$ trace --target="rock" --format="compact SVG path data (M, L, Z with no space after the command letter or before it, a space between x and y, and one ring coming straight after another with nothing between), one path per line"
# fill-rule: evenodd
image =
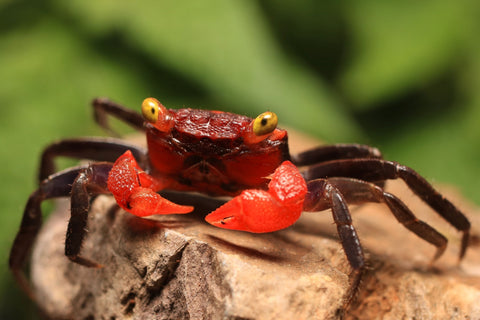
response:
M190 215L158 216L153 219L141 219L119 210L111 210L116 207L111 197L101 196L94 203L89 218L89 232L83 248L83 255L105 265L99 269L90 269L70 262L63 254L63 244L68 217L66 203L47 221L38 238L32 258L32 278L42 307L54 318L92 319L336 319L348 287L349 267L335 233L328 210L322 213L306 213L292 228L269 234L255 234L217 229L201 221L209 209L204 198L187 199L195 203L202 202L200 209ZM348 319L446 319L478 319L480 315L480 259L478 245L474 243L460 267L456 263L459 235L434 216L429 220L452 240L445 255L430 269L428 263L435 249L407 231L391 217L386 209L379 205L366 205L353 210L355 214L354 219L369 261L370 268L363 281L358 297L346 314ZM213 207L216 201L208 204Z
M42 306L49 314L59 318L94 319L261 319L293 319L332 318L343 303L342 299L348 286L348 267L336 241L291 229L274 233L262 235L216 229L201 221L205 213L196 212L187 216L165 216L150 220L138 218L122 211L106 214L114 204L110 197L103 196L96 200L89 218L89 233L83 249L84 255L104 265L102 269L89 269L70 262L63 254L63 242L67 220L66 209L55 213L45 225L38 239L32 260L32 277Z
M51 318L82 319L336 319L340 317L349 285L350 268L338 240L330 211L304 214L294 226L274 233L256 234L218 229L207 224L202 219L221 201L202 197L171 194L175 201L195 205L197 209L192 214L164 216L142 219L118 209L110 196L99 196L93 203L88 223L89 231L82 250L84 256L102 264L104 268L90 269L71 262L64 256L64 241L69 212L68 201L62 201L41 230L32 254L31 277L41 307ZM449 243L446 253L430 268L430 261L435 249L402 227L382 204L370 204L351 208L354 222L365 250L369 267L356 298L344 315L345 319L480 319L480 285L479 220L478 210L468 204L452 190L445 190L445 194L471 218L474 238L465 259L457 266L460 235L419 200L400 182L388 184L388 190L404 199L415 213L448 237Z

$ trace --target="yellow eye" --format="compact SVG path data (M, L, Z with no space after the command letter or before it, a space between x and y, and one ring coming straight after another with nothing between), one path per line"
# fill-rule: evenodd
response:
M141 106L142 114L145 120L151 123L155 123L158 121L159 115L159 111L161 104L157 99L153 98L146 98L142 103L142 108Z
M257 136L261 136L266 135L272 132L276 129L278 121L278 119L275 113L269 111L261 114L254 119L253 124L253 133Z

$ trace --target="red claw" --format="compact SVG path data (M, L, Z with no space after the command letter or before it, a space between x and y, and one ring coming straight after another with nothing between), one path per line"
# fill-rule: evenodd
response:
M146 173L139 167L131 152L128 151L118 158L109 174L108 181L108 189L114 196L120 207L133 214L141 217L158 214L181 214L191 212L194 207L178 205L162 197L156 192L162 188L161 184Z
M303 209L303 204L307 189L306 183L297 168L290 161L284 161L275 171L268 186L268 191L251 189L243 191L240 195L234 198L205 217L205 219L208 223L221 228L260 233L270 232L286 228L294 223L300 216Z
M133 214L141 217L158 214L183 214L191 212L194 208L190 206L185 206L176 204L162 197L157 193L147 188L139 187L128 197L128 204L129 208L124 209Z

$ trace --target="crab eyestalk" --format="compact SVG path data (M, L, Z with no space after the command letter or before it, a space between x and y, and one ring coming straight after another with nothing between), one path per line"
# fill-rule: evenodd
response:
M155 126L159 130L163 132L167 132L174 126L173 119L169 112L157 99L150 97L143 100L141 108L144 119L149 123Z
M268 111L261 114L254 119L246 129L244 139L247 144L252 144L257 143L267 138L274 133L278 123L278 118L276 114L272 112Z

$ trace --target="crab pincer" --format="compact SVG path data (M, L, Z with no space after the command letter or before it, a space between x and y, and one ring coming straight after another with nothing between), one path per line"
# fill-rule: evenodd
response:
M123 155L118 158L114 164L108 176L108 188L115 198L119 206L125 210L137 216L143 217L152 215L163 214L183 214L193 211L193 207L176 204L162 197L156 191L163 189L161 182L146 173L141 169L130 151L126 151Z
M259 233L270 232L286 228L298 220L303 210L303 204L307 190L306 182L298 170L296 166L289 161L284 161L274 172L268 185L268 190L250 189L245 190L240 194L225 204L206 216L205 220L212 225L226 229L238 230Z

